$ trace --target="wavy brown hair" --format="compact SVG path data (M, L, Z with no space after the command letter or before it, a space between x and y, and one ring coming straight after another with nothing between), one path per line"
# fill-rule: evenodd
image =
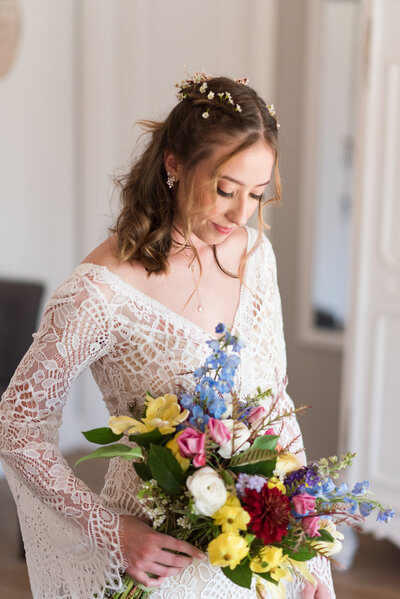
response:
M260 140L265 140L274 153L275 198L260 202L258 213L259 225L259 234L256 242L249 252L243 256L239 269L240 278L246 260L260 244L263 228L267 226L263 219L262 209L269 201L280 202L281 190L278 166L277 121L263 101L253 88L226 77L215 77L207 80L206 94L201 83L193 82L183 90L184 96L162 122L144 121L139 122L151 137L147 146L140 157L133 164L129 172L116 181L120 188L122 208L115 225L110 231L117 234L120 262L138 260L150 274L168 273L168 258L174 244L173 235L176 219L175 189L170 189L166 184L167 175L164 164L165 151L172 151L181 165L187 184L184 213L180 215L180 232L184 240L182 247L192 247L194 255L198 260L197 253L190 242L191 216L202 211L195 203L194 174L199 162L209 157L219 144L234 144L232 149L216 165L210 185L215 197L218 175L223 165L236 155ZM233 101L232 105L228 100L229 94ZM204 118L205 111L209 117Z

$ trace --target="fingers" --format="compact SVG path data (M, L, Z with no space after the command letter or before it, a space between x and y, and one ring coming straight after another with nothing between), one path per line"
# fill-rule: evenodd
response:
M160 541L163 549L169 549L180 553L184 553L194 558L199 559L205 559L205 554L195 547L185 541L180 540L160 533L157 533L159 537L161 537Z
M137 568L133 567L127 569L128 574L129 574L138 582L142 584L147 587L152 587L156 588L160 587L163 583L165 579L163 577L155 578L151 577L145 572Z
M302 599L314 599L315 595L315 588L311 583L307 582L302 592Z
M154 560L166 566L172 567L170 566L176 567L182 569L186 567L192 563L193 558L188 556L182 555L177 555L168 551L162 549L154 556Z

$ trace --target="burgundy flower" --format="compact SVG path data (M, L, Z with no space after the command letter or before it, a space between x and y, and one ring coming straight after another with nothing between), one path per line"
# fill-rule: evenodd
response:
M246 510L250 515L251 519L249 527L260 538L264 541L265 545L281 541L282 537L286 534L290 518L290 502L287 496L282 493L276 488L269 488L266 483L259 492L253 489L245 488L245 493L242 498L242 502Z

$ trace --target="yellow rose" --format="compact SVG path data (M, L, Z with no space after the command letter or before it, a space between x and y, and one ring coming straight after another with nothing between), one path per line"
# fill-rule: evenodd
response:
M213 565L224 567L229 567L232 571L249 552L249 547L245 539L237 534L229 532L231 533L223 533L211 541L208 546L208 551L210 562Z
M190 460L181 456L178 443L177 442L177 438L183 433L181 431L175 435L171 440L167 442L166 446L172 453L179 463L183 471L187 470L190 464Z
M239 500L236 496L231 494L228 498L223 506L216 512L212 516L216 524L222 527L223 534L231 532L235 533L239 530L247 530L247 525L250 521L250 515L242 507Z

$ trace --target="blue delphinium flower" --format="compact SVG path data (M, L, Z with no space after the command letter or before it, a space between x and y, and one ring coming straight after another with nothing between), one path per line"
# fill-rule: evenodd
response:
M222 397L216 397L214 400L208 403L208 410L211 416L216 419L220 419L222 416L226 411L226 405Z
M394 511L391 509L388 509L384 510L380 510L377 516L377 521L388 523L390 519L392 519L394 515Z
M208 423L209 417L207 414L204 414L203 410L199 405L195 405L191 411L192 415L192 416L189 420L189 422L204 432L205 426Z
M216 326L215 331L218 334L224 334L226 331L226 325L222 323L220 323Z
M220 342L219 340L211 339L212 340L207 340L206 342L213 351L218 351L220 347Z
M330 478L322 484L322 492L324 496L328 496L334 492L336 487L335 486L335 485L331 478Z
M186 393L182 393L180 397L180 404L183 408L188 410L191 411L194 406L194 397L191 395Z
M352 494L357 495L365 495L367 492L369 488L369 481L365 480L361 483L361 482L356 483L352 491Z
M355 500L351 498L345 498L345 502L347 505L347 512L350 514L354 514L356 511L358 506L358 502Z
M360 513L363 517L367 517L370 514L374 507L374 505L370 502L369 502L364 501L359 504L359 509Z
M203 367L200 367L196 369L193 374L194 374L194 377L198 379L205 375L206 371L207 370Z
M342 483L337 487L336 488L336 492L335 490L336 495L346 495L349 491L347 483Z

